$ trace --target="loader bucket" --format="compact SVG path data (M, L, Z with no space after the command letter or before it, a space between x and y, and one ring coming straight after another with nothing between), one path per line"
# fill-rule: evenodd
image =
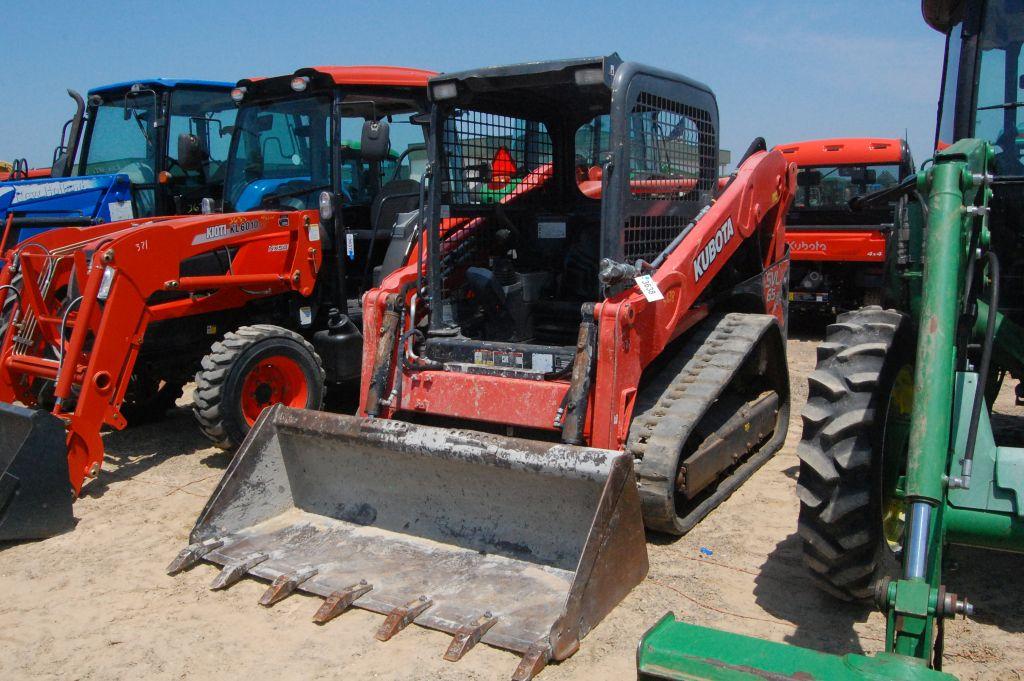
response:
M65 425L63 421L46 412L0 402L0 541L39 539L56 535L74 528L73 501L68 469Z
M226 566L214 586L225 586L246 573L275 582L261 600L265 605L296 589L328 598L315 621L324 622L349 604L389 616L376 636L383 641L411 622L455 635L446 659L457 659L476 641L525 654L536 666L572 655L581 639L645 577L648 567L645 539L631 457L622 453L405 423L277 407L265 411L240 448L193 530L190 545L170 569L171 573L201 558Z
M957 681L953 676L927 667L922 660L886 653L869 656L854 654L839 656L799 647L693 625L678 620L669 612L643 636L637 651L637 681L683 680L694 681L701 679L740 681L788 680L807 681Z

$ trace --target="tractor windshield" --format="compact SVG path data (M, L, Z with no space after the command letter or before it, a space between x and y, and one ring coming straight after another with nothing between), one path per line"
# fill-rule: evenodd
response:
M149 91L144 91L137 95L122 94L103 99L91 107L89 124L80 164L80 175L93 175L115 173L125 173L133 184L146 184L155 182L155 169L157 145L157 129L154 125L158 103L156 95Z
M244 106L239 110L226 179L225 211L253 210L270 204L299 210L316 207L318 193L331 187L329 150L331 102L327 96L312 96L256 103Z
M848 203L852 198L897 185L901 176L901 170L898 164L880 165L802 166L798 173L798 186L795 199L790 209L791 213L813 213L819 216L823 213L850 213ZM858 213L858 219L869 217ZM885 218L881 215L876 217Z
M1024 174L1024 165L1021 157L1024 150L1024 90L1021 76L1024 71L1021 48L1024 41L1024 0L994 0L986 3L979 49L979 73L977 85L977 108L973 135L992 142L996 148L997 174L1019 176ZM955 27L954 33L962 29Z
M162 170L168 171L169 178L166 184L174 196L180 197L173 208L176 213L197 213L203 197L220 198L222 194L226 161L229 153L232 129L238 109L226 91L218 90L178 88L171 93L168 122L167 148ZM191 140L193 145L182 144Z

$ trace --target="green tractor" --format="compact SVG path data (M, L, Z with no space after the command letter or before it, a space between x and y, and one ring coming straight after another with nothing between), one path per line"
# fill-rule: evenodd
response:
M885 651L875 656L838 656L689 625L668 615L645 635L637 652L640 679L874 679L951 679L941 671L943 620L974 612L967 598L945 590L942 571L944 549L949 543L1024 553L1024 443L996 439L1021 434L992 429L991 406L1005 379L1016 381L1016 404L1024 402L1024 167L1024 0L923 0L925 21L948 37L934 159L897 187L865 198L861 202L898 200L900 220L889 251L887 308L867 307L840 315L819 347L817 369L811 374L800 455L798 527L806 563L816 584L848 601L871 598L888 618Z

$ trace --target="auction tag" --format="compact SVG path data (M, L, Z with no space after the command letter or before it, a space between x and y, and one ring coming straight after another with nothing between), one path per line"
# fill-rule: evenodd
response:
M644 296L648 302L656 302L664 299L663 295L656 283L653 279L651 275L647 274L634 278L637 284Z
M355 246L354 235L350 232L346 234L346 252L349 259L351 260L355 258Z
M108 205L111 221L118 221L135 219L132 205L130 201L120 201L116 202L112 202Z

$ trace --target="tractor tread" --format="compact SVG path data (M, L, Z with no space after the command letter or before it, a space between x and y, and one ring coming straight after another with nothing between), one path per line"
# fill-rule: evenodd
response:
M683 509L677 508L675 482L681 454L690 435L739 372L746 360L764 341L776 320L766 315L727 313L706 319L676 354L639 393L625 449L636 458L636 471L645 524L649 529L675 535L684 534L726 498L780 448L788 423L788 383L780 388L780 422L773 437L739 463L731 473L721 478L707 496Z
M803 544L804 562L812 576L812 581L824 591L843 600L858 600L871 596L874 578L881 568L880 533L877 517L873 512L871 485L876 422L875 394L882 386L886 361L907 318L899 312L871 306L837 315L837 322L828 327L825 342L819 344L816 369L808 377L808 400L803 413L803 435L796 451L801 463L796 487L800 506L798 532Z

